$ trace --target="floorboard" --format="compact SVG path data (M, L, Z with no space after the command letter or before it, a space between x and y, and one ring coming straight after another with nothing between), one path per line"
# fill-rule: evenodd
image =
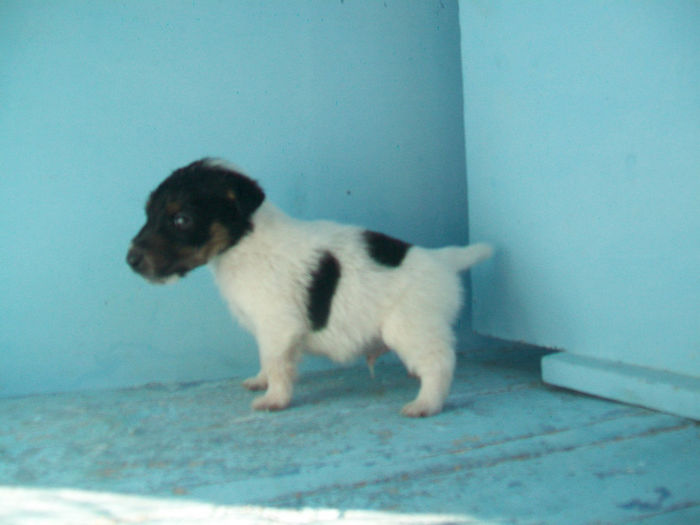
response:
M540 352L524 347L506 347L461 355L452 393L442 415L417 421L400 416L400 407L414 396L418 386L393 359L378 361L374 380L362 366L310 373L301 377L291 409L277 413L256 413L249 408L253 395L240 387L240 379L173 385L154 384L127 390L65 394L0 400L0 523L52 523L99 516L107 523L157 523L229 520L238 522L357 523L700 523L700 428L693 421L544 386L539 378Z

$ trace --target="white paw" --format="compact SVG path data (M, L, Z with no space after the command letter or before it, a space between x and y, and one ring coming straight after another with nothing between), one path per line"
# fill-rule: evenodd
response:
M252 408L256 410L269 411L276 411L284 409L289 405L290 401L288 397L275 396L268 393L255 399L252 404Z
M440 412L442 408L442 406L427 402L423 400L415 400L407 404L403 407L402 412L403 415L409 417L426 417L434 415Z
M265 390L268 386L266 378L262 377L258 375L247 379L243 381L243 386L247 389L253 391Z

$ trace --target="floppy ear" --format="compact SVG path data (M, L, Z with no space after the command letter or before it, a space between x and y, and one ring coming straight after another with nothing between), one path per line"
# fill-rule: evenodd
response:
M225 206L224 215L234 211L237 217L248 219L264 200L265 194L256 181L243 174L234 166L221 159L204 158L172 173L174 174L170 177L179 175L187 178L189 184L193 186L195 193L210 201L208 205Z
M265 197L264 193L257 182L245 176L235 172L229 172L229 188L226 193L226 198L235 204L241 216L249 218L262 203Z

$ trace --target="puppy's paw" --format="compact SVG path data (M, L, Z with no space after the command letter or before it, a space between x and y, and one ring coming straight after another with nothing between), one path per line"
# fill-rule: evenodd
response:
M440 405L435 405L434 403L430 403L423 400L415 400L407 404L403 407L402 412L403 415L409 417L426 417L434 415L440 412L442 408Z
M255 399L252 404L252 408L256 410L267 411L277 411L285 409L289 404L291 400L287 397L275 396L268 393Z
M247 379L243 382L243 386L247 389L253 391L258 391L267 389L268 385L266 378L259 375Z

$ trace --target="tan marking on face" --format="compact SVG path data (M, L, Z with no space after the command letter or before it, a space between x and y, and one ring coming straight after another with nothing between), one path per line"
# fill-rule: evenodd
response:
M217 255L227 248L230 243L230 239L228 231L221 223L213 222L210 228L210 238L204 245L198 248L189 247L181 248L178 252L179 257L186 267L191 269L208 263L211 258Z
M166 204L166 211L169 215L173 215L181 211L182 207L181 203L178 201L171 201Z
M201 249L208 262L208 260L212 257L219 254L228 247L231 241L228 229L218 222L212 222L210 229L210 239Z
M232 201L236 199L236 196L233 190L229 189L227 192L226 196L229 200L233 200Z

